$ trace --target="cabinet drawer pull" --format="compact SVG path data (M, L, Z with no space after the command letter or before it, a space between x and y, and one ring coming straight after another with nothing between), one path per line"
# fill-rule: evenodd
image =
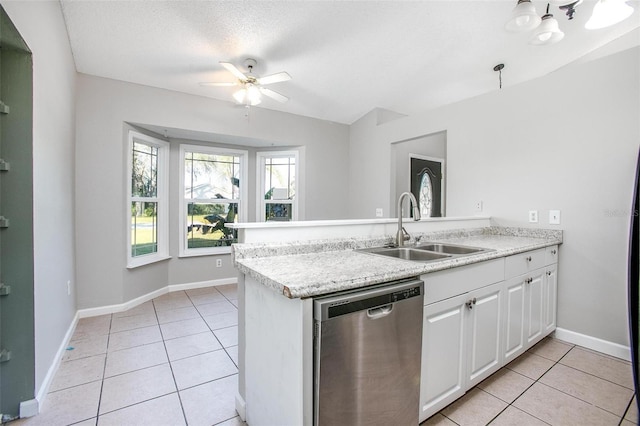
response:
M524 259L529 262L533 261L532 260L532 257L530 256L529 256Z
M550 276L551 276L551 271L547 271L547 275Z
M551 250L551 254L554 255L557 253L555 249L553 250Z

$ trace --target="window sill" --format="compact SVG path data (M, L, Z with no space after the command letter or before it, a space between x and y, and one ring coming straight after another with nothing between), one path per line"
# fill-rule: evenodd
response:
M179 253L179 258L185 258L196 257L207 256L226 255L231 254L231 247L221 247L223 248L218 248L214 250L192 251L183 251Z
M142 259L128 259L127 269L135 269L135 268L155 263L167 260L172 258L172 256L166 255L159 255L155 256Z

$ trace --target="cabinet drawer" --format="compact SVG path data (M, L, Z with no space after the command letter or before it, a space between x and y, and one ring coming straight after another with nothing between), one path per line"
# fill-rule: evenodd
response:
M485 286L491 284L504 280L504 258L500 258L492 260L455 268L422 275L421 278L425 284L425 305L440 301L458 295L472 291Z
M520 275L525 274L535 269L542 268L545 264L546 250L544 248L536 250L510 256L505 259L505 277L508 279Z
M559 246L555 245L553 246L547 247L545 253L545 265L550 265L558 262L558 247Z

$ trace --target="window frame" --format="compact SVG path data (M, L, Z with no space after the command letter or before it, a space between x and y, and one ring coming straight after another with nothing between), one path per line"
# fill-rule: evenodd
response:
M207 145L180 144L179 157L179 218L179 257L190 257L229 254L231 254L231 246L219 247L188 248L187 234L187 218L186 209L189 202L209 202L216 199L194 199L185 197L185 152L195 152L210 155L232 155L240 158L240 179L237 222L247 222L248 188L248 158L249 154L247 150L243 150Z
M127 236L126 240L127 248L127 269L139 267L171 258L169 254L169 171L170 146L169 142L146 135L131 129L128 133L127 169L126 192L127 196L126 211ZM157 202L156 216L157 220L157 252L136 256L132 255L131 205L135 202L146 202ZM134 142L141 143L158 149L157 172L157 191L155 197L145 197L133 196L132 192L133 164L133 150Z
M256 153L256 179L257 183L256 190L256 222L266 222L266 208L267 202L264 198L265 178L264 173L267 158L282 158L295 157L295 195L293 200L276 200L272 203L291 204L292 210L291 221L295 221L299 220L299 207L302 189L301 184L302 179L300 173L301 169L300 165L301 157L299 150L287 150L283 151L262 151Z

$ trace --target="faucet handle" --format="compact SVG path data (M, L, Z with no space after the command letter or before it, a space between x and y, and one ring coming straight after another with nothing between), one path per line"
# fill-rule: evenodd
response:
M410 240L410 236L409 234L404 227L402 227L403 239L404 241L408 241Z

